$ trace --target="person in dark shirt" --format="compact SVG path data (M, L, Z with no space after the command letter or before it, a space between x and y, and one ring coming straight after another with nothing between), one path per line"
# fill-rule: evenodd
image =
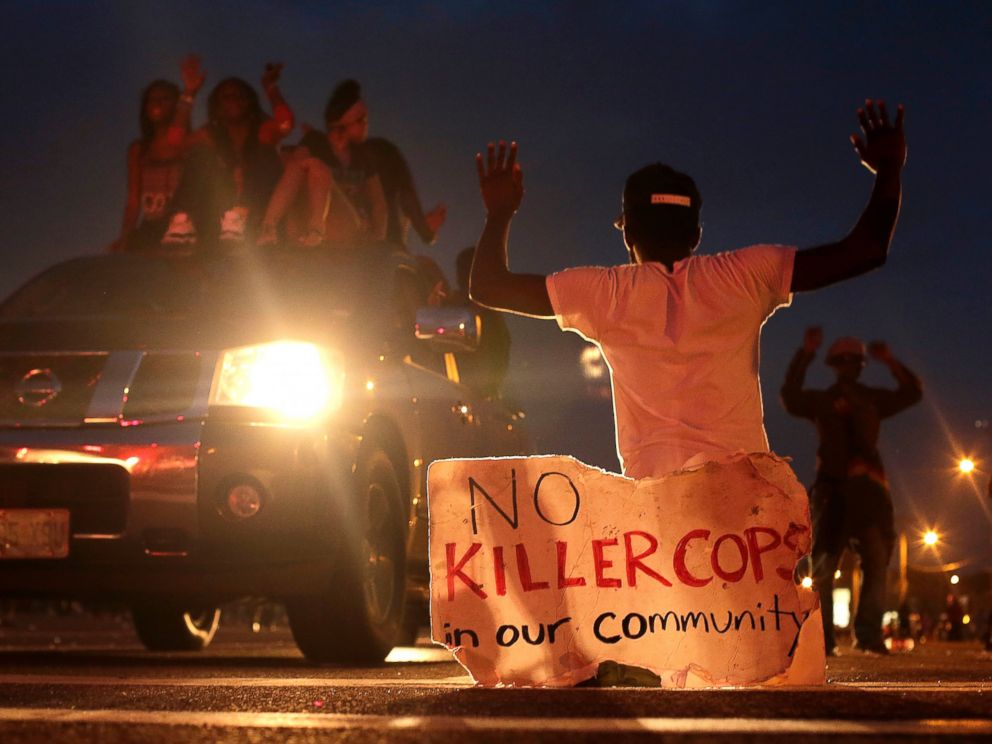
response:
M315 246L325 242L332 245L382 241L386 238L387 208L381 181L370 158L362 146L368 135L368 112L358 82L346 79L334 89L325 108L326 132L309 129L289 159L286 170L269 203L263 222L258 245L274 244L278 238L278 227L300 194L304 182L307 187L307 228L298 241L305 245Z
M229 248L244 243L245 239L254 236L262 219L262 214L281 175L283 167L276 145L294 128L294 114L282 96L278 84L282 69L282 63L268 63L260 82L273 111L270 116L262 107L258 93L250 84L239 78L227 78L218 83L208 98L208 123L188 137L189 150L183 174L173 198L171 219L162 243L168 246L181 246L199 243L215 244L218 240Z
M857 382L865 363L865 345L859 339L847 337L836 340L827 352L826 362L835 371L837 382L825 390L804 389L806 371L822 341L822 329L814 327L806 330L803 345L792 358L780 396L788 413L814 421L819 437L816 478L811 495L813 527L813 580L820 596L827 654L836 654L833 626L833 578L843 550L850 544L860 557L864 580L854 625L857 646L866 652L888 653L882 641L881 624L886 586L886 573L895 538L892 501L878 446L881 420L892 416L921 400L922 388L919 379L893 356L885 342L872 342L867 353L890 369L899 386L894 390L869 387Z
M411 225L424 244L429 245L433 244L446 217L446 207L442 204L437 205L425 214L410 169L398 146L383 138L370 138L364 143L364 148L381 180L388 210L388 219L386 231L386 241L398 246L406 248L408 232Z
M475 246L461 250L456 259L458 288L448 299L446 304L453 306L463 306L469 308L480 318L481 324L478 347L475 351L458 355L459 371L463 382L487 397L498 398L508 370L511 340L507 324L501 313L492 310L472 301L469 296L468 286Z

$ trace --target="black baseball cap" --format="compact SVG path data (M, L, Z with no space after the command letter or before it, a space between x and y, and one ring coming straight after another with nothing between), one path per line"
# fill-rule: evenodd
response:
M625 215L649 214L656 210L670 210L675 217L675 210L684 210L685 219L698 220L702 199L693 179L689 176L661 163L655 163L640 169L629 176L626 180L623 192L623 211L614 224L619 229L623 229Z

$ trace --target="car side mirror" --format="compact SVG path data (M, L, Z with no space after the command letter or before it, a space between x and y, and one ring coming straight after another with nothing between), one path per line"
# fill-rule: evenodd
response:
M420 307L416 313L415 334L418 340L426 341L434 351L445 352L458 352L473 351L478 347L480 326L479 317L468 307Z

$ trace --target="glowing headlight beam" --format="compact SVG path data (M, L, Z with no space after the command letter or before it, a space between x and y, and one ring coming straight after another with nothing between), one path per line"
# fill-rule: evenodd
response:
M216 405L227 405L271 409L290 419L299 420L312 418L326 411L338 408L341 402L342 376L340 365L334 363L330 356L314 344L295 341L281 341L229 350L224 353L215 383L211 402Z

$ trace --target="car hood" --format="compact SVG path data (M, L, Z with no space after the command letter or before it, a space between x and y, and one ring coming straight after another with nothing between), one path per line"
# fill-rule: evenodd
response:
M209 319L165 319L161 317L147 320L114 318L82 319L9 320L0 322L0 352L56 351L60 352L128 350L183 350L200 351L229 348L287 337L312 337L317 341L322 334L310 329L306 332L277 321L269 322Z

